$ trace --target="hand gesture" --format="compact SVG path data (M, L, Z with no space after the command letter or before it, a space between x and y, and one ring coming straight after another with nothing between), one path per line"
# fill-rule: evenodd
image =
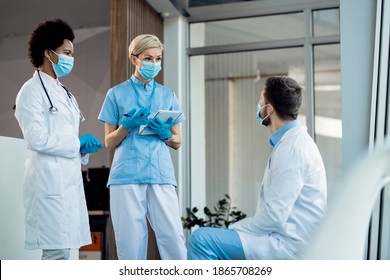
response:
M164 123L160 118L156 117L155 119L150 120L149 124L148 125L148 129L154 133L158 135L161 140L166 140L172 137L171 128L173 126L173 122L174 122L173 118L171 117Z
M137 112L135 108L125 114L122 120L121 124L125 129L130 130L137 128L141 125L145 125L149 123L148 117L150 113L151 112L147 109L142 109Z
M93 153L97 152L100 148L103 148L103 146L98 138L91 134L86 134L84 135L79 137L80 143L80 153L84 154Z

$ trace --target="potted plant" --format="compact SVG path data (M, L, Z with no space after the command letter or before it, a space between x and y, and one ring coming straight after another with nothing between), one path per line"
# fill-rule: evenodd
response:
M241 211L237 210L236 211L236 207L232 207L230 198L226 193L223 199L219 200L216 206L215 205L211 211L208 207L204 207L203 211L206 218L198 218L197 214L199 210L197 207L190 208L186 208L187 216L182 218L183 226L186 229L190 229L195 226L204 227L208 227L227 228L230 224L238 221L246 217L246 214Z

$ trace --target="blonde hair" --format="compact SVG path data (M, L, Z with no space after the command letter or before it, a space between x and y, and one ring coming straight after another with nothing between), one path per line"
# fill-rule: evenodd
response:
M129 46L129 56L133 55L137 56L146 50L152 48L159 48L164 49L164 45L161 42L157 36L150 34L145 34L137 36L133 39Z

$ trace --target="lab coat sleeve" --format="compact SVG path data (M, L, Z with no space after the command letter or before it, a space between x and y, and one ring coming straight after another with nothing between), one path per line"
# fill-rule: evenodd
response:
M243 231L260 236L274 232L285 226L290 213L299 194L303 187L304 157L303 153L293 147L288 147L280 150L274 154L269 163L269 182L264 182L263 192L264 198L259 201L257 210L255 215L237 222L230 227L239 231Z
M45 93L40 90L34 83L24 84L17 97L15 115L21 129L28 148L35 151L56 156L68 158L75 158L80 156L79 152L80 146L78 136L61 133L61 121L59 117L58 122L59 129L53 132L48 128L48 116L44 115L49 113L49 108L43 100Z

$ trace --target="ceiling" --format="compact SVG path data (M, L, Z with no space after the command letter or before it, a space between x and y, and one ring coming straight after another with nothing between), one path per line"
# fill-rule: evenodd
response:
M110 27L110 2L113 0L69 0L65 1L53 0L0 0L0 40L3 38L19 36L28 36L39 22L55 18L61 18L70 24L73 29L78 30L86 28L106 27ZM190 18L197 17L203 14L207 14L209 10L218 9L219 14L224 14L232 11L232 7L238 8L238 7L255 10L263 7L263 5L274 5L271 0L263 1L239 1L242 3L230 3L223 5L214 5L203 8L198 7L186 9ZM207 29L212 34L208 37L222 37L228 34L232 34L242 36L249 32L253 32L246 36L255 38L259 38L255 26L242 26L242 23L236 26L242 29L232 32L236 25L229 26L224 20L218 30L214 30L219 22L212 22L206 23ZM164 17L178 16L180 13L180 5L177 0L144 0ZM263 33L268 30L268 33L282 34L283 29L291 33L292 23L284 19L275 24L271 24L268 28L262 31ZM255 74L258 69L258 61L252 65L251 73ZM319 2L321 0L294 0L299 3ZM286 26L275 31L274 26ZM278 0L277 3L283 3L290 0ZM223 2L218 0L209 2ZM235 1L222 1L225 2L237 2ZM330 58L328 52L326 58ZM243 2L247 2L244 6ZM236 24L234 20L231 22ZM222 29L225 28L226 32Z
M67 22L74 29L90 28L106 26L110 26L110 0L70 0L64 1L42 0L0 0L0 38L5 37L9 37L29 35L38 23L55 18L60 18Z
M65 1L53 0L0 0L0 38L5 37L22 36L29 35L38 23L55 18L61 18L70 24L73 29L89 28L110 26L110 4L111 0L69 0ZM287 3L292 0L278 0L275 4L273 0L253 1L245 1L229 0L221 1L217 0L211 1L193 1L196 2L206 2L214 4L206 7L195 7L189 8L182 5L179 0L144 0L150 5L159 13L164 17L183 15L191 22L196 21L215 19L222 17L227 18L236 17L241 14L247 16L253 13L259 14L266 7L273 9L283 6L282 3ZM298 4L306 6L314 2L319 2L322 0L293 0ZM222 1L226 5L217 5Z

